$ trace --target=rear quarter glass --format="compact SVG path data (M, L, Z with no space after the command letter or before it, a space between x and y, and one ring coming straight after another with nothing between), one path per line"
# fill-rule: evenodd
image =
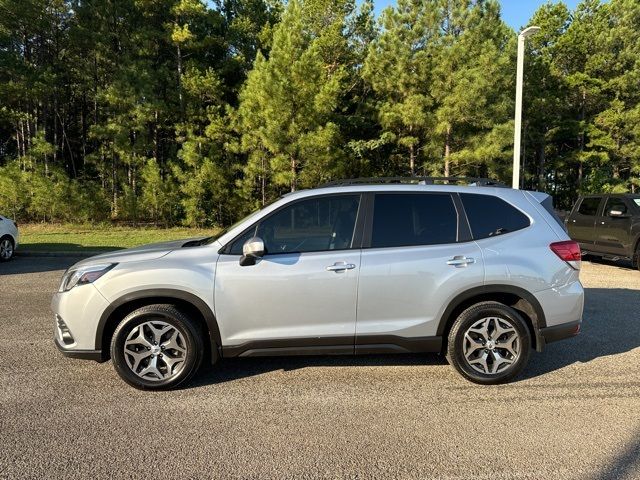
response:
M531 223L529 217L507 202L498 197L492 195L460 193L460 195L472 232L474 240L485 238L517 231L529 227Z

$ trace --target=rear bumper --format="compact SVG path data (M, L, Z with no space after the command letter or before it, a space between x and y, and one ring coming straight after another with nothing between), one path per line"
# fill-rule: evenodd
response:
M571 322L540 329L540 333L546 344L575 336L580 332L581 324L581 320Z
M580 330L584 306L584 289L578 279L563 286L540 291L534 295L544 310L545 322L544 326L540 325L536 332L536 351L543 351L546 344L577 335Z

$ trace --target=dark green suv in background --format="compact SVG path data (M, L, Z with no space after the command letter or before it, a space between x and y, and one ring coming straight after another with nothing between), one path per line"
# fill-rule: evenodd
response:
M621 259L631 259L635 268L640 268L640 195L632 194L602 194L585 196L578 199L566 220L568 231L571 238L579 243L584 254L591 254L614 260Z

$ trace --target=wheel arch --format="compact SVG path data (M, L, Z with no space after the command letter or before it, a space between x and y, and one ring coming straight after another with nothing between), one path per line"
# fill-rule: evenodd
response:
M211 309L202 299L195 295L181 290L169 289L147 289L124 295L109 305L100 318L96 332L95 346L102 351L102 360L107 360L109 356L109 346L114 332L117 326L124 317L135 310L144 306L156 304L169 304L174 305L195 319L208 336L208 342L205 342L206 350L205 354L209 355L210 360L213 364L218 358L221 345L221 337L216 318Z
M447 339L450 330L457 317L466 309L475 304L485 301L495 301L509 306L522 315L530 331L534 348L540 352L544 347L544 340L540 332L542 328L546 327L546 319L542 307L533 294L519 287L508 285L495 284L476 287L459 294L450 302L444 311L438 326L437 335L443 339L443 349L446 349Z
M638 232L635 237L633 245L634 245L633 249L631 253L631 258L633 266L637 268L640 268L640 232Z

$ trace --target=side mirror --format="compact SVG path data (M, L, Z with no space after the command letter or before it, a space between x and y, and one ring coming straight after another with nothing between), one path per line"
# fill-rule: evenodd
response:
M628 216L626 213L620 210L610 210L609 212L609 216L612 217L623 218L627 218Z
M264 243L262 239L258 237L252 237L245 242L243 246L243 254L240 260L240 266L246 266L255 265L257 259L263 257L265 253Z

